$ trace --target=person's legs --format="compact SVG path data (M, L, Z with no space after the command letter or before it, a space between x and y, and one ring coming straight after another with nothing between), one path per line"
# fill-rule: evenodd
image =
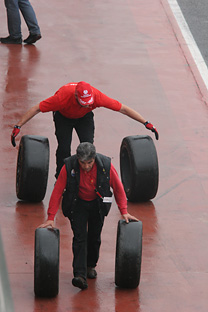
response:
M29 0L18 0L19 8L23 16L28 28L30 34L35 35L40 35L40 30L36 16L35 12Z
M54 112L55 134L57 138L58 144L56 154L56 161L57 165L56 174L56 179L64 163L63 160L71 155L71 149L72 133L74 127L79 138L80 142L88 142L93 143L94 139L94 121L93 116L95 115L91 112L87 114L83 117L79 119L69 119L65 117L58 112Z
M74 237L73 238L73 257L74 255L73 262L73 271L74 277L81 277L85 279L86 279L87 265L87 229L88 215L89 215L87 206L86 206L84 201L82 201L78 200L78 203L75 210L73 214L73 219L70 220L73 233Z
M80 143L85 142L89 142L93 144L94 140L94 128L95 130L94 123L94 116L93 112L89 112L91 113L88 113L83 117L78 120L77 121L74 128L75 128L76 131L80 141Z
M58 145L56 152L56 166L57 164L56 173L56 178L57 178L64 163L64 159L70 156L71 154L71 147L72 133L74 125L74 120L66 118L58 112L53 113L53 117L55 125L55 134L57 139Z
M21 30L21 20L19 10L18 0L5 0L5 5L7 12L8 31L11 38L18 39L22 37ZM1 38L1 42L2 40L4 38Z
M101 242L101 235L102 229L104 222L104 217L100 215L99 209L96 204L96 200L94 205L90 210L90 212L88 220L88 233L87 254L87 267L91 268L95 268L97 264L99 257L99 253Z
M73 271L74 277L72 281L73 285L82 289L86 289L88 286L86 281L86 277L95 278L97 274L95 270L89 274L88 267L93 268L96 266L99 256L99 252L101 241L101 233L104 221L104 217L100 216L98 208L96 204L97 201L87 202L79 199L76 208L73 213L73 218L70 220L72 229L74 235L73 240Z

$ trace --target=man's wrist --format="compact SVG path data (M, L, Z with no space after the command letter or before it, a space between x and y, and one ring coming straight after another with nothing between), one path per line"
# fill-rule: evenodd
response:
M50 221L54 221L55 217L55 215L54 214L50 214L49 212L47 221L50 220Z

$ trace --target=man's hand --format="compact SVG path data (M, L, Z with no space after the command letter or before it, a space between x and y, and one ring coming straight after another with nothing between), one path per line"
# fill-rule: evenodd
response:
M50 227L54 228L54 221L52 220L47 220L47 221L39 226L37 227L40 228L45 228Z
M127 223L129 223L129 220L139 221L139 219L137 219L137 218L133 216L128 213L126 214L124 214L122 215L126 222Z
M15 137L19 134L21 127L16 125L15 125L12 132L11 137L11 142L14 147L16 146Z
M156 140L160 139L159 138L159 134L156 128L148 121L147 120L144 124L147 129L150 130L155 133Z

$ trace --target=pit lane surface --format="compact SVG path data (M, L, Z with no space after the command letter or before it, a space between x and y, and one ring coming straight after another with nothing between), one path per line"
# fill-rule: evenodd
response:
M61 3L53 0L49 2L35 2L34 6L41 29L43 38L33 46L0 45L0 114L1 118L0 191L0 225L14 303L15 311L96 311L134 311L142 312L175 311L204 312L208 310L207 293L208 277L207 273L208 197L208 167L207 162L208 146L207 141L208 129L207 90L182 36L166 0L154 0L140 1L132 0L98 1L94 2L63 0ZM49 138L51 152L49 182L46 197L41 204L24 203L17 200L15 192L15 179L16 161L18 148L13 148L10 143L10 136L13 126L26 110L54 93L59 87L68 82L81 80L87 81L108 95L135 109L156 126L160 134L160 140L155 142L158 154L160 169L160 179L158 195L152 202L137 204L128 203L128 211L143 221L143 251L141 280L139 288L134 290L120 290L114 286L114 265L117 221L121 218L115 202L103 228L101 253L97 269L99 277L94 281L89 281L89 289L82 292L72 286L71 247L72 233L68 222L59 211L55 222L61 233L60 266L60 286L59 295L53 299L38 299L34 297L33 286L34 244L34 229L45 220L49 198L54 184L56 142L51 114L40 114L21 129L21 135L28 134L44 135ZM95 142L98 151L112 157L113 164L119 172L119 150L122 139L127 135L144 134L154 135L143 126L120 114L102 109L96 109L95 114L96 127ZM2 1L0 7L0 20L1 36L7 36L6 15ZM24 22L22 22L24 38L28 35ZM73 143L73 153L78 143L75 135Z

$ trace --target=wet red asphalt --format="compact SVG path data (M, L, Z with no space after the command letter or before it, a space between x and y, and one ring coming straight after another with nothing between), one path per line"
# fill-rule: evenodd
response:
M34 2L34 6L42 32L42 39L33 46L0 44L0 138L1 142L0 165L0 227L3 240L14 304L16 312L27 311L74 312L79 311L102 312L156 312L161 311L176 312L206 312L208 308L207 292L208 288L208 250L207 246L208 226L208 166L207 162L208 148L208 114L207 91L199 74L169 7L166 0L65 1L59 2L52 0L48 2ZM58 297L51 299L35 299L33 284L34 250L34 234L36 227L45 220L48 202L54 183L56 141L51 113L39 114L22 128L17 144L22 134L44 135L48 137L50 142L50 169L48 186L46 196L42 203L35 204L18 201L15 190L17 153L19 149L11 147L10 136L13 126L27 109L53 94L61 86L69 82L82 80L87 81L108 95L135 109L156 126L160 134L160 141L154 141L158 152L160 174L159 189L156 197L151 202L140 204L129 203L128 210L143 222L143 248L141 280L138 289L122 290L115 287L114 274L116 235L117 223L120 217L115 202L103 228L101 253L97 269L98 279L89 281L89 289L83 292L72 286L72 255L71 248L72 234L69 223L59 210L55 224L60 230L61 239L60 254L60 287ZM155 136L143 126L121 114L98 108L95 112L96 131L95 136L95 144L98 151L112 157L113 164L119 172L119 150L122 139L127 135L144 134ZM2 1L0 7L0 22L1 36L7 36L6 12ZM22 21L24 39L28 34L24 21ZM76 135L72 144L74 152L78 142Z

